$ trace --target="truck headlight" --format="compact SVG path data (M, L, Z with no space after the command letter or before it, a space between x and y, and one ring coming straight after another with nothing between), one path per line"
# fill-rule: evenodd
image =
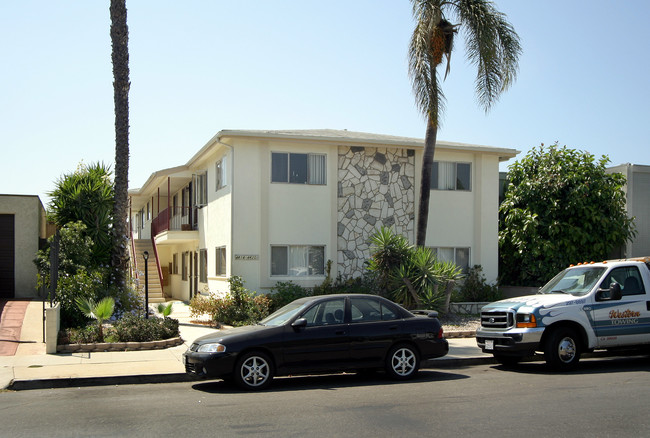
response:
M226 350L226 346L222 344L218 343L207 343L209 344L204 344L200 346L199 347L197 351L197 352L204 353L210 353L225 352Z
M536 319L534 315L535 314L517 314L516 317L516 327L519 328L533 328L537 327Z

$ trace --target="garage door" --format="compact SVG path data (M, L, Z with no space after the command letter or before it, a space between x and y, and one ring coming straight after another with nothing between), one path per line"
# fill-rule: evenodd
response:
M15 224L14 215L2 214L0 217L0 298L14 298L15 293Z

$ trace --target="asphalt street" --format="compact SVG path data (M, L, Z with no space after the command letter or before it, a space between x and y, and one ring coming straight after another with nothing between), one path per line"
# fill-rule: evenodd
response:
M243 392L220 381L51 389L0 393L0 436L24 437L41 436L61 437L74 436L215 436L224 437L245 435L271 437L306 436L315 437L350 436L360 437L413 436L458 437L463 436L627 437L650 436L650 421L646 404L650 391L650 360L644 356L584 360L577 371L564 374L551 373L542 362L525 363L512 370L494 365L424 370L416 380L399 383L386 380L381 374L371 377L362 377L352 374L309 377L278 378L267 392Z

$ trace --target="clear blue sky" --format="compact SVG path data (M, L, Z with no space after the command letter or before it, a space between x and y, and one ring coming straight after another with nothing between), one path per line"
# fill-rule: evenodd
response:
M131 75L130 112L130 187L140 187L153 171L183 164L221 129L340 129L423 138L425 119L417 112L407 73L407 47L414 24L409 1L403 0L186 0L127 0ZM523 49L518 80L487 115L477 106L474 91L475 68L465 61L462 39L458 39L449 77L442 86L448 101L438 139L519 149L521 159L531 147L555 142L610 158L613 165L629 162L650 165L648 126L650 119L650 25L650 2L645 0L497 0L497 8L506 14L521 38ZM80 161L114 163L113 97L108 1L23 0L0 2L0 82L2 89L0 128L2 150L0 194L38 194L45 203L59 176L74 171Z

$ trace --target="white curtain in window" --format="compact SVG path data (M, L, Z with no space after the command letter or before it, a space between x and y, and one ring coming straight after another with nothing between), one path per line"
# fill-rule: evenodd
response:
M465 273L468 270L469 266L469 257L470 249L468 248L456 248L456 259L455 261L456 265L462 268Z
M288 275L293 276L308 276L308 266L309 246L291 246L289 249L289 270Z
M309 168L309 184L323 185L326 184L326 155L318 155L310 154L308 158Z
M456 162L439 162L438 165L439 172L438 177L438 188L441 190L455 190L456 186Z
M454 248L437 248L437 260L445 262L449 261L454 262L454 258L455 254Z

